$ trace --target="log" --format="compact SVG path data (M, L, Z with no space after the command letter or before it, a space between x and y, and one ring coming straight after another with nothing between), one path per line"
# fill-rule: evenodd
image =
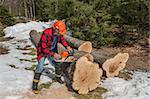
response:
M94 61L100 64L101 65L109 58L114 56L116 56L108 53L106 53L98 52L97 49L92 49L91 53L94 58ZM83 46L85 42L88 42L86 41L80 40L76 38L65 35L64 37L67 42L70 46L74 48L79 49L82 44Z
M84 41L83 43L81 39L82 44L81 42L81 44L76 43L79 45L79 50L78 52L75 48L74 50L75 50L74 56L76 56L74 57L78 59L82 56L86 55L87 53L87 56L89 52L90 54L92 50L92 46L91 42L87 41L88 42ZM38 44L39 40L40 42L41 33L42 35L41 31L39 34L36 30L31 30L30 33L29 32L31 42L33 43L36 48L37 48ZM58 52L59 54L63 52L63 51L67 51L65 47L63 46L61 46L63 45L59 43L57 44L58 50ZM88 56L92 59L90 60L94 60L92 58L92 56ZM67 39L69 39L68 35L67 37L66 35Z
M87 41L83 43L79 46L78 51L83 51L84 52L91 53L92 51L92 43L88 41Z
M74 38L66 35L64 37L67 42L71 47L76 49L80 47L84 42L85 44L85 41Z
M87 41L82 41L82 39L79 43L75 43L76 47L76 49L77 47L79 51L83 51L89 53L91 53L92 49L92 45L91 42ZM35 30L31 30L29 34L30 35L30 39L31 41L34 45L36 48L38 45L38 41L39 43L40 39L42 33L40 31L39 33ZM59 50L58 48L58 53L61 53L62 51L66 51L66 50L62 45L58 43L57 46L61 48ZM73 42L75 38L72 40L71 39L71 43L68 42L71 47L70 43L71 45L72 43ZM66 40L67 39L71 38L69 36L65 36Z
M66 35L64 37L68 44L73 48L78 49L78 51L83 51L84 52L91 53L92 51L92 43L89 41L85 41L74 38Z

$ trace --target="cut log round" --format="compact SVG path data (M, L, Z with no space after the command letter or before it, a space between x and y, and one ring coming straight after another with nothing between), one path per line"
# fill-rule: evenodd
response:
M92 43L88 41L85 42L79 46L78 51L83 51L84 52L91 53L92 51Z
M30 39L31 41L34 45L36 48L38 45L39 40L40 42L41 33L39 33L35 30L31 30L29 34L30 35Z
M106 71L106 75L107 77L111 77L118 76L119 72L120 71L125 68L126 64L127 61L129 57L128 53L118 53L115 57L107 60L103 63L102 68Z
M73 89L77 90L79 94L87 94L88 92L93 90L97 88L100 83L100 79L102 75L102 71L99 67L99 65L90 61L88 61L88 58L84 56L80 58L79 58L76 63L76 67L73 75L73 81L72 83Z

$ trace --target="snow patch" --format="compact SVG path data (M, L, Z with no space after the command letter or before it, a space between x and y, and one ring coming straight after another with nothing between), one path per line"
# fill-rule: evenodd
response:
M127 81L120 78L114 77L116 78L107 78L107 79L103 81L102 86L106 88L107 90L108 88L108 92L103 95L103 98L106 99L150 99L150 72L134 72L133 78L131 80Z
M33 22L23 23L19 23L13 26L5 28L4 31L6 35L6 37L16 37L8 41L0 42L1 45L8 47L9 51L9 53L8 54L0 55L0 99L19 99L19 97L21 94L26 92L30 90L31 92L31 88L33 79L33 71L25 70L25 68L28 68L32 66L32 64L37 64L37 62L24 61L20 61L20 59L33 60L31 59L36 57L36 55L25 55L22 53L28 53L32 50L20 50L17 48L23 48L27 46L27 45L32 47L30 48L34 48L29 38L29 34L30 30L34 29L38 31L39 32L43 31L43 29L50 26L51 24L51 22L47 22L45 25L45 22L35 22L31 21ZM52 80L48 77L42 75L41 77L40 84L43 83L51 82ZM13 67L9 66L11 65L15 66ZM51 67L53 66L49 65L47 65ZM46 62L47 64L47 61Z

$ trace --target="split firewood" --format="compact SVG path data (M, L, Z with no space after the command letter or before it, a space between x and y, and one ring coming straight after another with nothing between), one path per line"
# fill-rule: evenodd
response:
M126 64L127 61L129 57L128 53L118 53L115 57L107 60L103 63L102 68L106 71L106 75L107 77L111 77L118 76L119 72L120 71L125 68Z
M73 76L73 81L72 83L73 89L77 90L79 94L87 94L88 92L93 90L97 88L100 83L100 80L102 75L102 71L99 67L99 65L90 61L89 61L87 57L83 56L84 57L79 58L76 63L76 64L75 68L76 66Z

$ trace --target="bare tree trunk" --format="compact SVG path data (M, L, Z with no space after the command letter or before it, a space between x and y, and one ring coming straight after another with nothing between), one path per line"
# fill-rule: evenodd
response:
M30 2L29 7L30 5L30 12L29 10L30 14L29 12L30 16L31 20L33 17L33 9L32 5L33 7L32 0L30 0L29 4Z
M9 3L8 8L9 8L9 12L11 15L12 11L11 4L13 2Z
M0 5L3 5L5 1L6 0L0 0Z
M25 17L28 18L28 13L27 6L27 2L28 1L24 0L24 12L25 10L24 14L25 12Z
M55 12L56 18L59 18L57 17L58 9L58 0L56 0Z
M21 16L21 11L19 6L18 13L18 15Z
M33 12L33 17L35 20L35 2L36 1L32 0L32 4Z

